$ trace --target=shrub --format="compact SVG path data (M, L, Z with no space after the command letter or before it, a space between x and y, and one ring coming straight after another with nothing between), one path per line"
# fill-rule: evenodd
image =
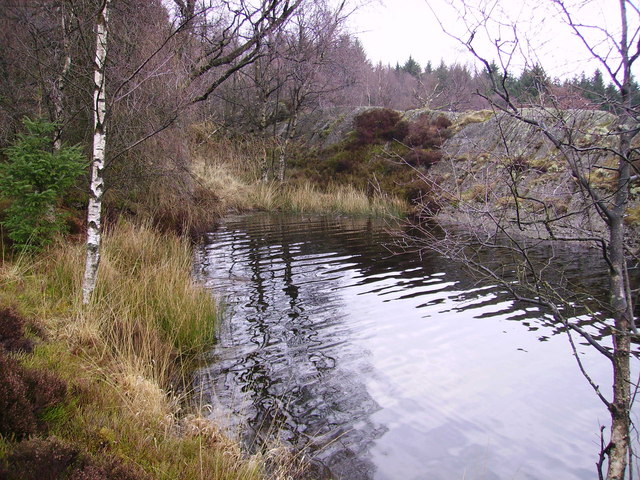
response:
M443 115L440 115L435 119L433 123L438 129L443 130L449 128L453 123L448 118Z
M2 223L6 229L8 237L19 250L38 249L50 242L54 234L63 230L65 225L60 210L56 208L61 199L85 168L85 162L82 153L78 147L65 147L53 152L51 139L56 125L40 120L32 121L26 118L22 121L27 132L18 135L16 142L4 151L8 162L0 164L0 195L12 202L5 212L5 218Z
M56 480L60 478L66 478L68 473L79 459L79 451L59 440L53 438L45 439L34 438L30 440L18 443L7 459L8 468L5 474L7 480Z
M400 120L396 125L392 134L392 140L404 141L409 132L410 124L404 120Z
M22 351L30 353L33 349L33 343L29 339L25 338L24 333L25 320L12 309L8 308L0 308L0 346L8 351Z
M0 400L0 435L12 435L18 438L23 438L36 432L46 430L46 425L42 418L46 414L47 410L59 404L65 399L67 388L65 383L58 377L45 371L26 369L19 365L17 361L9 357L4 351L0 350Z
M364 145L374 143L379 140L384 140L388 141L398 137L401 133L407 129L405 125L399 125L401 116L398 112L390 109L374 109L365 112L355 117L354 121L354 125L357 135L357 140L360 145Z
M0 434L7 436L15 435L18 439L36 432L36 422L32 407L28 397L28 388L24 381L21 369L15 360L11 359L2 351L0 351L0 370L2 374L0 377Z
M0 468L0 478L11 480L57 480L65 478L71 480L144 480L150 477L133 464L126 464L116 458L107 458L95 459L86 454L78 447L54 437L46 439L36 438L18 443L8 457L5 472Z
M524 172L530 168L529 161L523 156L519 155L514 157L507 160L507 167L510 172L519 173Z
M432 121L428 115L422 115L409 125L408 132L405 139L405 143L412 147L431 148L440 147L448 135L446 129L452 124L445 116L440 116Z
M153 226L163 233L173 233L179 235L187 235L193 238L198 238L203 234L211 230L217 218L220 214L220 200L215 192L197 184L191 189L185 186L177 190L173 184L165 185L161 182L156 182L150 186L146 201L148 205L141 208L140 215L148 215Z
M417 148L413 148L404 158L409 165L416 167L423 167L428 168L442 159L442 153L438 150L426 150Z

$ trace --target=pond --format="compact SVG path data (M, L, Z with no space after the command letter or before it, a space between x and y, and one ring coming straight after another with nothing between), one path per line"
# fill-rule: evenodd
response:
M393 252L394 236L374 221L306 216L273 216L265 214L227 219L200 247L196 256L196 275L227 305L210 366L199 372L196 384L203 402L210 405L217 421L225 421L249 443L275 438L313 458L319 475L339 479L596 479L595 464L600 447L600 425L609 426L608 413L578 370L565 333L535 308L515 303L509 295L490 283L479 281L457 264L434 253ZM568 252L565 273L594 291L604 287L597 258ZM594 380L610 392L609 363L590 347L578 344L581 357ZM491 252L487 261L501 261Z

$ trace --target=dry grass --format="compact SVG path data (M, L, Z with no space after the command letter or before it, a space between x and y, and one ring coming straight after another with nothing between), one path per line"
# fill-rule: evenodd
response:
M322 188L308 181L292 184L281 184L277 182L263 182L249 174L240 170L235 162L227 163L216 160L200 160L194 164L194 171L200 183L206 188L216 193L226 210L244 211L255 210L303 213L328 213L365 216L401 217L407 210L407 204L398 198L387 195L377 194L367 196L366 192L349 185L339 185L331 184Z
M402 217L408 210L408 205L400 199L392 196L377 193L367 196L366 192L349 185L337 185L333 184L319 185L308 180L301 180L293 183L265 182L261 181L261 169L266 153L275 147L266 140L249 136L237 138L233 140L217 134L206 135L206 131L216 131L213 125L194 125L191 132L194 141L192 170L198 185L214 194L220 203L220 212L234 211L238 212L254 210L294 212L299 213L331 213L364 216L381 216Z
M366 193L348 185L331 185L324 191L312 184L307 182L300 185L287 188L282 192L284 208L293 212L332 213L342 213L359 216L365 216L400 217L406 209L406 204L399 199L389 196L376 195L368 197Z
M38 319L49 340L38 345L33 355L22 358L24 365L51 370L72 385L74 396L51 426L51 434L80 444L95 455L114 455L139 465L156 479L259 479L265 475L261 458L244 456L236 442L231 441L206 420L196 415L184 416L184 392L178 388L189 379L194 364L212 343L217 308L209 293L192 283L191 270L192 253L187 240L161 234L147 226L119 223L106 235L98 287L93 303L86 308L80 304L80 283L84 250L82 245L59 245L37 260L23 258L12 264L3 262L0 272L3 303L15 305L25 316ZM5 439L0 439L0 453L11 448Z

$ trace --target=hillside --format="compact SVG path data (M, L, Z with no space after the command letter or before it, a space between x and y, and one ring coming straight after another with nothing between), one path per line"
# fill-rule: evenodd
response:
M588 206L590 201L584 187L580 185L570 167L572 163L605 202L609 203L614 192L617 158L605 148L615 149L615 117L608 112L588 110L566 110L560 111L525 109L523 115L542 121L557 135L580 150L579 154L562 152L536 127L524 123L504 113L494 114L490 111L462 112L444 112L423 109L401 112L401 120L410 123L420 121L434 122L442 116L451 121L441 144L429 149L439 151L442 159L432 164L412 165L413 175L423 182L422 191L425 195L417 208L419 217L430 216L441 222L462 224L474 229L482 228L495 229L497 222L515 232L538 238L582 237L604 232L604 221ZM305 118L301 125L302 138L317 148L332 149L358 134L354 130L354 119L371 108L362 107L356 109L318 113ZM376 148L374 155L407 159L413 150L401 141L393 139ZM631 199L625 221L634 233L640 224L639 184L631 187Z

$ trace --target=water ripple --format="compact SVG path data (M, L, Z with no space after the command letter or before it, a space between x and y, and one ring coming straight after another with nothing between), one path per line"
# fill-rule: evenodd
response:
M373 221L304 217L273 217L267 215L227 220L197 252L195 274L228 305L226 319L220 324L213 364L199 374L200 389L218 416L222 411L253 440L275 434L295 448L305 448L338 479L443 479L466 478L501 479L592 479L599 423L607 423L608 415L578 373L559 326L554 326L540 310L518 304L495 286L470 277L460 266L434 254L389 253L393 237ZM581 258L581 265L564 269L567 278L595 291L601 281L591 273L594 265ZM583 346L579 347L593 376L606 385L607 365Z

